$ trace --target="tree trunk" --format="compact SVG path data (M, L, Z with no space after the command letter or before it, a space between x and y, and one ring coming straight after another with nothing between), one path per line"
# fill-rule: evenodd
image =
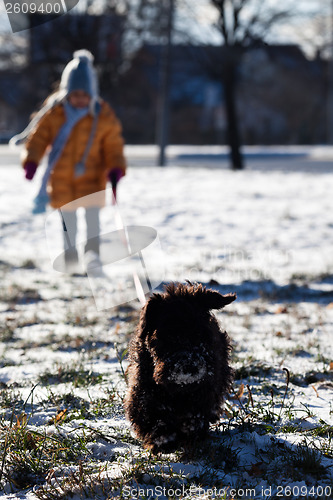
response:
M222 77L224 91L227 121L227 139L230 151L231 168L235 170L244 168L243 158L241 152L241 145L240 140L238 119L236 105L236 74L238 62L238 58L232 57L235 55L231 53L228 58L228 60L225 65Z
M165 166L166 162L166 150L169 140L169 107L170 105L169 100L171 73L171 60L172 38L173 25L174 7L174 0L168 0L169 2L167 14L166 43L162 46L161 53L160 89L159 91L157 115L157 141L159 148L158 166Z

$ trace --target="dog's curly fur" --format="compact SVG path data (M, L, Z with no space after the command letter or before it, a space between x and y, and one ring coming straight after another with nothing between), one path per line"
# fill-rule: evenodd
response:
M125 401L126 416L130 421L137 437L142 441L144 446L154 453L163 452L171 452L195 439L201 439L207 434L210 423L216 422L220 417L222 404L226 393L230 390L233 374L229 363L230 351L230 341L227 333L220 330L217 320L210 310L219 309L235 300L236 294L224 295L196 284L172 284L166 287L165 293L152 295L142 310L138 327L129 347L128 389Z

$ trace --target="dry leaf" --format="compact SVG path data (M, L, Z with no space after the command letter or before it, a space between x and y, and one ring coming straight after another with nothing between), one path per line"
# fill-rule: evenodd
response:
M239 388L237 393L234 392L234 393L235 394L228 399L234 400L238 400L243 396L244 392L244 384L242 383Z
M311 386L315 392L317 397L319 397L318 391L317 390L315 386L313 385Z
M229 402L225 402L225 404L223 410L223 414L225 414L228 418L232 418L233 416L232 407L227 403Z
M26 444L28 449L33 450L31 449L36 449L37 447L35 439L31 433L29 431L26 435Z
M52 418L49 422L49 424L56 424L62 421L66 417L67 413L68 410L66 409L59 411L54 418Z
M23 413L18 416L16 416L16 428L19 428L26 425L27 421L27 415L24 413Z
M288 308L286 306L282 305L280 306L276 309L275 314L279 314L286 313L288 312Z
M243 396L244 392L244 384L242 383L239 388L238 392L237 393L237 397L239 398Z
M223 414L224 415L228 418L232 418L233 416L234 415L230 412L225 408L224 407Z
M67 409L65 409L59 412L58 413L55 418L55 422L59 422L59 421L63 420L67 413Z

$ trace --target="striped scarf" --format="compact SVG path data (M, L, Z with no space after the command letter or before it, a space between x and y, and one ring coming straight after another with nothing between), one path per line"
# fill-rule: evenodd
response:
M47 192L47 186L50 175L64 148L75 125L84 117L88 114L90 110L89 107L83 108L73 108L66 100L63 105L65 110L66 120L60 129L52 145L52 148L49 154L47 166L43 176L40 189L34 201L33 213L41 213L45 211L47 204L49 200ZM82 171L78 174L82 175Z

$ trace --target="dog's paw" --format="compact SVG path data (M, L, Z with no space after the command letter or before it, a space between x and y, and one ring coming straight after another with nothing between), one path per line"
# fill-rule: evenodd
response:
M177 434L167 427L164 422L159 422L152 430L150 434L146 438L144 442L144 446L149 449L155 454L160 453L169 453L174 451L177 447Z

